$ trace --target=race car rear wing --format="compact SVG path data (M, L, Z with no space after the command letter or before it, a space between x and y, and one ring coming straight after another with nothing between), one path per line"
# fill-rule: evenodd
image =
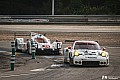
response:
M76 40L66 40L64 41L65 43L70 42L68 43L73 42L78 41ZM98 41L94 41L97 42L98 44Z
M30 38L33 36L37 35L38 33L31 32L28 34L24 34L16 33L15 31L14 36L14 40L15 40L17 36L30 36Z
M78 40L66 40L64 41L65 43L70 42L74 42Z
M30 36L30 34L24 34L16 33L15 31L14 36L14 40L19 36Z

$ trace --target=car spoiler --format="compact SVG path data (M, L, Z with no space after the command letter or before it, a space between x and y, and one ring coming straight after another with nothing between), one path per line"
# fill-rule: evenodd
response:
M64 42L66 43L67 42L74 42L78 40L65 40ZM94 41L97 42L98 44L98 41Z
M30 32L29 34L22 34L14 32L14 40L15 40L17 36L30 36L31 37L39 33Z
M74 42L78 40L65 40L64 42L66 43L67 42Z

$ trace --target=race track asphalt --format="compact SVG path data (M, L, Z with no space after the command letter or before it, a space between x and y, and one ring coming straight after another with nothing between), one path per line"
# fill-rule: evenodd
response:
M107 46L106 48L110 55L110 65L107 67L93 67L95 66L89 67L73 66L69 66L69 64L64 64L63 59L64 57L61 55L41 56L37 55L36 58L38 59L34 60L31 60L25 65L18 67L17 67L15 71L6 71L2 73L0 73L0 80L102 80L102 78L107 79L112 78L116 78L116 80L119 80L120 78L120 47L113 47ZM0 30L4 30L6 31L10 30L11 31L40 31L57 32L120 32L120 26L72 26L57 25L57 28L56 25L0 25ZM32 58L26 54L26 55L23 53L16 53L18 54L22 54L22 57L27 58L27 59ZM11 48L6 46L10 43L5 42L7 44L3 47L9 49ZM69 45L64 44L63 48ZM35 62L37 63L34 63Z
M0 30L16 31L38 31L53 32L120 32L120 26L86 26L72 25L0 25Z

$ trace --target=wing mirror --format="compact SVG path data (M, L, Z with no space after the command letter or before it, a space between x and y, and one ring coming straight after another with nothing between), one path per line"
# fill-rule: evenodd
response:
M72 49L72 47L70 46L68 46L68 49Z
M103 51L105 51L107 49L103 47L102 50Z

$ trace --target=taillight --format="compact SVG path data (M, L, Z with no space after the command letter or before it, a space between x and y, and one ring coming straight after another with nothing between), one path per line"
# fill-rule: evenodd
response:
M50 46L48 45L42 45L42 47L46 48L50 48Z

